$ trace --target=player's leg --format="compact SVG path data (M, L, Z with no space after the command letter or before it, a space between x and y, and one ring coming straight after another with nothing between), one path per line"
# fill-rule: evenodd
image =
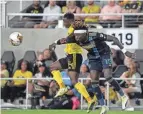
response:
M77 88L77 90L87 101L89 105L88 106L88 112L90 112L90 109L91 111L94 105L94 102L87 91L85 87L82 83L78 82L78 78L81 64L82 64L82 55L80 54L71 54L67 56L68 60L68 73L72 82L73 85L76 90Z
M99 78L101 74L102 70L102 64L100 58L98 59L92 59L94 58L90 59L90 55L88 58L89 58L89 64L90 74L91 80L91 84L93 91L94 92L96 96L99 101L100 105L105 105L102 92L101 91L99 85Z
M101 74L102 70L102 65L100 57L99 59L94 59L92 58L91 60L89 56L89 63L90 71L91 83L92 89L96 96L99 102L102 107L102 109L100 113L101 114L105 114L108 110L109 109L105 106L105 102L103 94L101 91L101 90L99 86L99 78Z
M128 98L124 93L120 86L117 82L117 81L113 79L112 74L112 61L110 55L111 54L106 54L101 57L102 58L102 62L104 75L106 79L106 81L108 81L111 85L112 86L114 87L116 91L120 94L122 101L122 109L125 109L128 101Z
M60 59L60 60L53 63L50 67L50 69L54 79L58 84L60 88L60 89L65 88L65 85L62 78L61 74L59 70L62 69L64 69L67 65L66 60L67 59L64 58Z

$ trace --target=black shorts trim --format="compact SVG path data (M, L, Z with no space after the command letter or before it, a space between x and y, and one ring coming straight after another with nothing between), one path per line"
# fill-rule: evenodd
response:
M62 69L68 69L68 71L75 71L79 73L80 71L80 67L82 63L82 61L83 59L81 54L68 54L66 58L59 59L59 61L61 65Z

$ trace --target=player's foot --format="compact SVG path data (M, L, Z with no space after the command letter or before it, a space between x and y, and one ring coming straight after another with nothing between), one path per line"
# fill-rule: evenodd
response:
M108 112L109 108L106 106L102 106L102 108L100 114L106 114Z
M94 99L89 103L88 102L88 106L87 113L88 113L92 111L94 106L97 105L97 104Z
M122 109L124 110L126 108L129 98L125 95L121 97L122 105Z
M67 94L68 88L63 88L59 89L59 90L55 96L55 98L59 96L61 96L65 94L66 92Z

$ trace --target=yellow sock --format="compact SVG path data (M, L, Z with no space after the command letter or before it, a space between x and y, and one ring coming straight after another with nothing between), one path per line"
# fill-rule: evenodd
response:
M62 78L61 74L59 70L55 70L53 71L52 72L54 80L58 83L58 84L60 88L61 90L61 88L65 88L65 85Z
M83 95L83 97L88 101L86 102L90 103L92 99L91 98L86 89L84 85L79 82L76 84L74 85L76 86L74 86L81 95Z

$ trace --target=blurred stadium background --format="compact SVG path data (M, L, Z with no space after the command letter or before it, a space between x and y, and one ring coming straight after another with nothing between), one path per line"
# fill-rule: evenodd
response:
M136 53L136 57L134 60L126 57L124 55L113 43L109 43L112 49L113 65L113 75L119 82L123 88L130 98L130 103L127 110L133 111L135 112L129 112L135 114L142 113L143 107L143 38L143 1L139 0L117 0L109 2L111 0L92 0L78 1L76 0L72 1L66 0L62 1L58 0L55 3L44 0L39 1L37 0L15 0L0 0L0 17L1 57L1 109L10 109L9 111L5 110L2 111L3 114L17 114L22 112L18 111L11 111L11 109L42 109L37 111L32 111L28 110L21 113L51 113L55 114L60 112L49 111L45 112L41 111L46 105L47 110L52 109L69 109L73 110L78 109L86 109L87 105L82 96L76 97L71 94L70 97L62 98L62 102L57 98L58 106L54 106L48 105L54 100L53 98L58 88L57 84L52 80L50 73L48 73L42 77L37 79L45 80L47 84L41 85L46 87L47 93L43 95L43 91L39 90L32 90L33 96L29 99L29 87L32 84L39 83L35 76L39 69L35 69L35 62L43 57L48 63L46 65L47 69L49 65L58 58L64 57L64 45L58 46L55 52L51 52L47 49L51 43L60 38L63 38L67 36L67 30L64 28L62 18L65 12L70 12L75 13L77 19L84 19L85 23L90 27L90 31L97 31L117 36L116 37L123 43L124 47L128 50ZM21 89L20 83L17 87L19 91L12 89L14 85L12 79L16 82L14 75L17 69L20 69L21 63L24 60L28 61L28 69L26 71L32 72L32 81L33 82L29 83L28 78L24 84L24 88ZM112 87L108 83L104 85L104 81L101 81L101 88L105 96L107 104L111 110L121 110L120 99ZM20 32L23 36L23 41L21 45L17 47L13 46L9 43L9 35L13 32ZM84 59L83 64L81 68L80 81L86 85L86 80L89 79L85 74L88 73L88 65L86 62L86 50L83 54ZM130 78L132 85L130 85L123 79L126 78ZM66 78L66 71L62 71L63 78ZM71 111L63 111L62 114L67 113L74 113ZM78 114L83 113L86 113L82 111L74 111ZM66 100L69 102L66 105L62 106L62 103L66 102ZM109 111L109 114L117 113L114 111ZM130 74L126 77L122 74L128 73ZM123 114L127 112L120 111L116 114L121 113ZM24 79L19 76L19 80L25 80ZM136 113L134 110L141 111ZM42 25L43 20L45 23ZM36 7L35 4L39 4ZM130 89L133 87L137 88ZM75 106L77 108L72 108ZM50 54L50 58L48 55Z

